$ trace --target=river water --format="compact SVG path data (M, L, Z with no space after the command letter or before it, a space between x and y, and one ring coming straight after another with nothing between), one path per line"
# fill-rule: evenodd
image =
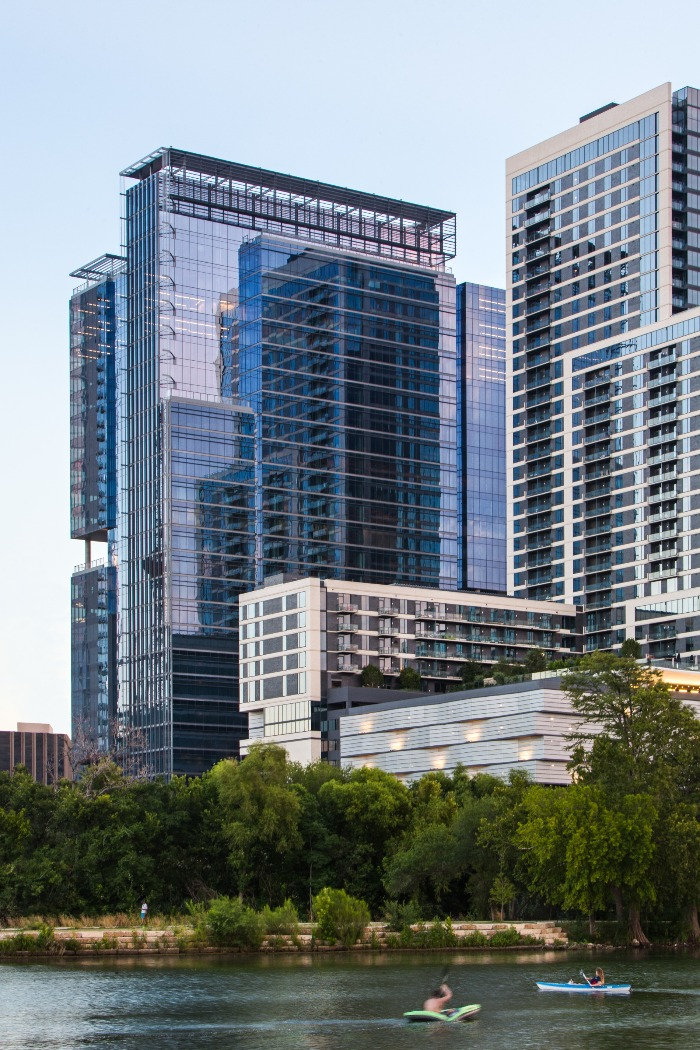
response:
M529 953L466 954L283 956L216 958L142 958L0 962L0 1047L4 1050L113 1050L232 1050L385 1050L423 1048L493 1050L544 1048L550 1050L656 1050L700 1047L700 956L696 954L606 954L597 959L587 953ZM406 1025L401 1013L418 1007L447 968L455 1004L482 1003L479 1019L460 1025ZM587 996L537 992L536 980L566 980L603 962L608 980L633 983L630 997Z

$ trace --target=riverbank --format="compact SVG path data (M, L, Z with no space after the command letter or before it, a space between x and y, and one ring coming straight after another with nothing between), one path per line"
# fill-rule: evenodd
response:
M489 922L468 922L415 924L399 932L390 930L386 923L370 923L357 943L348 948L341 945L324 943L315 936L313 923L300 923L294 933L266 935L256 953L319 953L345 951L391 951L528 949L535 950L569 947L568 937L561 927L552 921L507 923ZM245 954L253 950L207 944L194 926L175 924L156 929L135 926L115 928L72 926L54 926L43 924L34 929L9 927L0 930L0 957L95 954L120 955Z

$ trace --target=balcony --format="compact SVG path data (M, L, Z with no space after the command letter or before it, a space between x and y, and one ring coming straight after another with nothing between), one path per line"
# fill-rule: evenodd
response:
M592 526L586 527L585 532L586 537L591 536L607 534L610 534L612 530L610 523L602 523Z
M528 352L550 344L550 339L548 335L542 335L535 338L528 342L527 347ZM547 355L539 355L534 359L528 359L527 367L532 367L549 362L551 356Z
M528 521L527 523L526 530L528 534L536 532L547 531L551 530L551 515L541 520Z
M594 499L603 496L608 496L610 493L610 484L608 479L604 484L593 486L588 486L587 484L585 495L586 500Z
M657 504L676 499L675 485L674 488L654 493L650 492L648 498L649 504Z
M585 462L595 462L604 459L610 459L610 449L609 444L605 446L594 450L585 454L584 459Z
M551 511L551 499L548 498L543 500L528 501L527 513L530 515Z
M647 461L650 466L655 465L669 463L674 463L674 470L675 468L675 463L678 457L675 448L672 451L662 452L649 457Z
M550 300L548 294L547 297L537 301L527 303L526 310L526 315L530 315L548 310L550 305Z
M338 633L354 633L359 630L359 626L354 624L343 623L339 623L334 626L330 626L330 630Z
M584 388L587 389L604 384L610 385L610 372L606 371L605 373L594 375L596 376L587 377L584 382Z
M550 370L546 368L546 371L530 374L527 377L527 383L526 385L528 390L545 385L550 385Z
M529 470L526 479L529 485L532 480L543 477L548 477L551 473L551 464L546 463Z
M360 669L354 665L352 661L342 661L338 660L337 671L340 672L355 672Z
M650 531L649 536L650 540L654 541L661 539L673 538L677 536L677 524L676 519L672 521L659 523L657 527Z
M609 403L611 400L611 396L609 390L606 390L599 394L598 394L591 398L586 398L584 405L584 409L588 410L589 408L602 403Z
M400 633L397 627L391 626L380 627L377 628L377 632L378 636L383 637L391 637L396 636Z
M526 288L525 295L526 301L536 296L538 296L549 290L551 286L551 281L548 279L542 280L531 286ZM528 284L530 283L530 279L528 279Z
M548 263L544 264L542 264L532 266L528 266L526 277L528 281L545 274L548 273L550 268Z
M535 461L541 459L549 458L551 453L550 448L550 443L548 442L541 445L537 445L533 446L527 450L526 458L528 462Z
M526 219L523 225L526 230L550 218L551 214L549 207Z
M603 467L603 468L591 471L585 475L584 480L585 484L601 478L610 478L610 467Z
M610 573L600 574L600 577L591 579L586 581L586 594L603 590L609 590L612 586L612 576Z
M551 569L550 571L542 573L528 573L528 580L527 582L529 587L548 584L553 580Z
M650 580L666 579L677 575L675 559L672 564L668 566L655 567L648 572L647 578Z
M545 555L537 555L528 559L527 568L528 570L546 565L551 565L552 560L550 552Z
M662 375L648 379L647 388L650 391L676 382L676 376L675 369L670 372L665 373Z
M339 602L337 607L337 611L341 613L354 613L358 612L359 606L355 603L343 603Z
M551 424L541 425L532 427L528 427L527 438L528 444L543 441L551 437L552 431Z
M552 485L549 480L545 480L534 483L529 483L527 489L527 497L533 497L539 495L551 493Z
M675 506L673 508L659 510L649 515L648 519L650 523L662 522L666 521L675 520L679 515Z
M356 644L342 642L338 642L337 648L337 652L342 653L353 653L358 651L358 645Z
M655 446L668 443L671 441L675 441L676 437L675 428L672 431L655 435L650 435L647 442L649 446Z
M594 425L601 422L609 422L611 414L609 408L607 408L590 414L586 414L584 421L584 426L587 427Z
M530 322L529 321L526 327L526 331L528 334L532 332L541 330L544 328L548 328L550 324L549 315L548 313L543 313Z
M674 422L676 421L676 414L675 395L673 399L674 404L661 411L649 416L648 423L649 427L653 427Z
M591 573L602 572L612 569L611 557L607 557L595 560L586 563L586 573Z
M395 607L384 605L379 605L377 612L379 616L387 616L391 617L398 614L399 610Z
M600 542L592 543L587 542L585 554L587 556L601 552L609 552L610 548L610 544L608 540Z
M539 204L550 200L551 196L551 191L548 189L540 192L534 197L532 199L525 202L525 209L530 210Z

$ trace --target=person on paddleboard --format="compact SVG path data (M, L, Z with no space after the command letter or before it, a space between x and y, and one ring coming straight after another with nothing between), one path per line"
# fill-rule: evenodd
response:
M586 978L587 982L590 986L597 986L605 984L605 977L604 972L602 968L598 967L595 972L594 976L590 978Z
M433 991L431 995L425 1002L423 1006L423 1011L440 1012L445 1008L452 998L452 992L446 983L443 983L437 990Z

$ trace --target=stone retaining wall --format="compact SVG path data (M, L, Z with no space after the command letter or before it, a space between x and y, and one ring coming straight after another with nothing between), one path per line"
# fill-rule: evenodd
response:
M158 930L140 927L115 929L56 927L53 932L54 943L63 951L74 952L91 951L110 954L173 954L186 953L229 954L233 949L204 947L189 942L194 932L192 927L182 926ZM477 930L490 939L494 933L514 927L521 936L528 936L540 939L545 947L567 947L568 941L566 933L553 922L454 922L451 927L459 941ZM270 935L266 937L260 951L319 952L346 950L339 947L314 942L311 923L300 923L298 935ZM387 943L387 937L393 938L385 923L372 923L366 928L363 940L349 950L395 950L395 946ZM2 941L21 934L35 938L39 936L38 931L15 928L0 929L0 956L2 953ZM46 953L56 953L54 947ZM411 929L421 929L418 924Z

